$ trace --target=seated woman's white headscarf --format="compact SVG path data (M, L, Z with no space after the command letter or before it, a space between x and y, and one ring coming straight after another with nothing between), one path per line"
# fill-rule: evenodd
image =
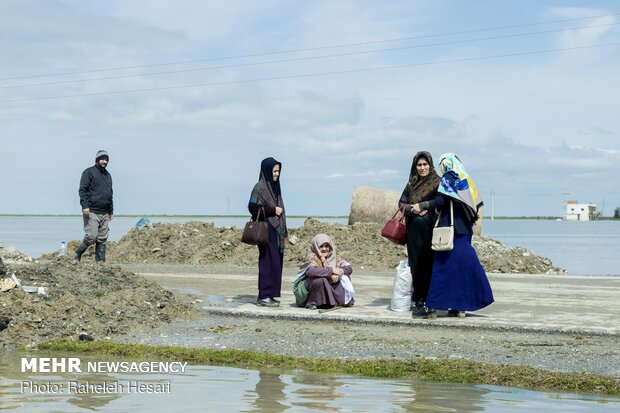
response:
M321 267L326 268L328 267L337 268L340 264L342 260L336 255L336 248L331 238L326 234L317 234L312 240L306 258L299 268L301 269L306 268L313 263ZM326 243L329 245L331 249L330 253L325 257L322 256L320 250L320 246Z

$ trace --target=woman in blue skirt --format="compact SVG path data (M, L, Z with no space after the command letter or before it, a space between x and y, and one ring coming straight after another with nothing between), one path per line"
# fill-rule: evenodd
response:
M453 249L449 251L437 251L434 258L431 281L427 299L428 311L424 318L437 318L436 309L449 309L448 315L452 316L465 317L465 311L475 311L483 308L494 302L492 290L485 272L471 243L474 222L478 219L478 209L483 205L476 186L459 159L454 153L447 153L440 156L439 167L441 177L437 197L433 200L414 205L414 210L436 209L440 212L439 227L450 226L451 215L450 208L452 207L453 214L454 236Z

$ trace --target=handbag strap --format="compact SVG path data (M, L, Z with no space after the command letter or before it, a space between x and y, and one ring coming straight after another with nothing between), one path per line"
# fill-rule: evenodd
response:
M258 212L257 214L256 221L259 221L260 219L260 214L262 211L263 215L263 219L264 218L266 217L264 209L264 207L260 207Z
M453 226L453 205L452 200L449 200L450 206L450 226ZM434 227L438 227L439 219L440 219L441 211L439 213Z
M405 210L406 204L403 204L402 206L398 208L392 217L393 220L400 211L401 213L401 218L399 218L399 222L401 222L404 220L405 216Z

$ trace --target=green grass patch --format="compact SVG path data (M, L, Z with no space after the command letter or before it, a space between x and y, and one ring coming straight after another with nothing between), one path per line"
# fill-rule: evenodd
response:
M155 346L135 344L121 344L105 342L52 341L38 346L38 351L64 351L88 354L119 356L137 360L145 360L150 358L173 361L186 361L193 364L231 366L252 369L270 368L293 369L303 369L307 371L323 373L335 373L378 378L412 378L436 382L472 384L485 384L539 390L608 395L620 395L620 379L596 374L552 372L525 366L485 364L466 360L435 360L425 359L403 360L360 360L294 357L250 351L230 349L222 350L168 346Z

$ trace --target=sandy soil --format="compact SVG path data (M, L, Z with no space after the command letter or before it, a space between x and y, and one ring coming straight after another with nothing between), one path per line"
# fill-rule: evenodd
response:
M47 340L62 338L78 338L80 334L87 334L99 339L125 334L135 328L151 327L197 315L194 305L164 289L154 282L116 266L93 264L75 264L67 257L58 257L52 261L44 263L12 263L2 267L5 273L15 273L23 286L44 287L45 294L29 293L18 287L0 293L0 320L4 320L4 328L0 328L0 348L13 349L19 346L28 347ZM0 274L1 278L7 278L6 274Z

